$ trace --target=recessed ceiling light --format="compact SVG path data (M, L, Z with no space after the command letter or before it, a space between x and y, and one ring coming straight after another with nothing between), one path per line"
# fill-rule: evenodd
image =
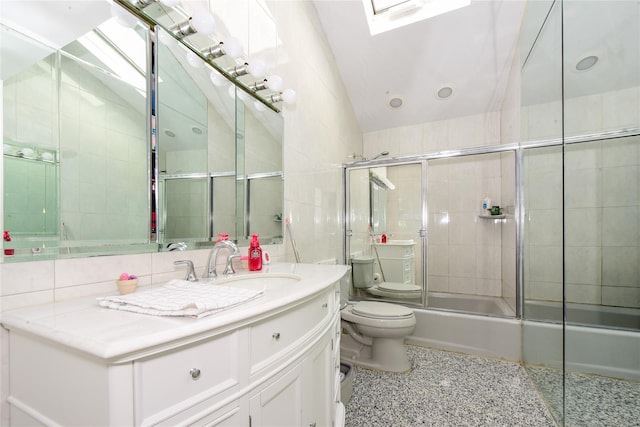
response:
M437 93L437 97L441 99L445 99L450 97L453 93L453 88L449 86L444 86L438 90Z
M581 71L585 71L590 69L594 66L596 65L599 60L598 56L592 55L588 55L577 62L576 67L575 65L576 70Z
M200 128L196 126L193 126L192 128L192 132L197 135L201 135L203 132L204 131Z
M170 130L165 130L164 132L167 136L171 137L175 137L176 136L175 132L174 132Z
M389 105L390 107L395 109L399 108L403 105L403 101L402 98L398 97L394 97L389 100Z

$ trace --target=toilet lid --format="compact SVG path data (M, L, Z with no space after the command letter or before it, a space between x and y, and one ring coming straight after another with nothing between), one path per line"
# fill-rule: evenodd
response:
M355 314L367 317L376 318L403 318L413 316L413 311L406 307L400 305L387 303L365 301L361 301L353 306L352 311Z
M420 293L421 289L419 286L410 284L393 282L382 282L378 287L382 290L392 292L403 292L401 293L413 292Z

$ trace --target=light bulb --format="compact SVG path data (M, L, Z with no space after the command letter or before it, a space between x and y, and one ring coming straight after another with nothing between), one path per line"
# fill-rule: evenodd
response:
M210 73L210 79L213 84L217 87L221 87L227 80L227 79L223 77L220 73L213 69Z
M242 56L243 50L241 43L239 39L234 37L230 37L223 42L223 50L225 54L234 59L236 59Z
M193 67L193 68L198 69L202 68L204 65L204 63L198 55L191 51L188 51L186 55L187 62Z
M296 98L297 98L296 92L291 89L287 89L283 91L282 95L282 99L284 103L289 104L293 104L296 102Z
M213 34L215 27L215 23L212 16L208 12L200 11L191 18L191 23L198 33L207 36Z
M161 3L168 7L172 7L171 8L178 6L180 4L180 0L159 0L160 2Z
M281 90L283 86L283 80L280 76L276 75L272 75L267 77L267 84L269 89L276 92Z
M249 63L247 67L247 71L253 76L257 78L260 78L264 76L266 72L266 66L264 62L258 59L254 59Z

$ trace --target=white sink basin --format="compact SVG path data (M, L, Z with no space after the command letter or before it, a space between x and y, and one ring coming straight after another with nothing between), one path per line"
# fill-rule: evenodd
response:
M211 283L215 284L229 286L237 286L249 289L262 289L267 290L295 284L302 280L301 276L293 274L273 273L259 273L255 274L247 274L217 279Z

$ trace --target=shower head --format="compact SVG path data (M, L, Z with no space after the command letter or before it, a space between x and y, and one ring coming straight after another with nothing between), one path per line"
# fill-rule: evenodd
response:
M388 151L384 151L372 157L370 160L375 160L381 157L389 155L389 153Z

